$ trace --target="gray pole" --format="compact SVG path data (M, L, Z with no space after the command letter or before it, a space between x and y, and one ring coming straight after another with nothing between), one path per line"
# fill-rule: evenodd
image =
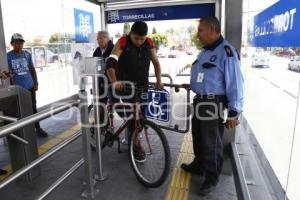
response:
M242 12L243 0L237 0L239 1L233 0L226 0L225 3L225 36L228 41L240 52L241 48L242 34Z
M6 70L8 69L8 65L6 57L6 44L5 40L4 29L2 13L1 0L0 2L0 59L0 70ZM2 86L9 85L9 81L0 80L0 86Z
M92 159L91 151L90 146L90 137L88 127L88 118L87 97L87 92L84 90L80 90L79 94L80 100L80 108L81 124L82 134L83 154L85 162L84 164L85 168L85 177L86 175L85 181L86 189L82 194L82 196L86 198L90 198L94 199L96 195L99 191L94 188L95 183L93 178Z
M101 135L101 127L100 129L101 124L99 116L100 116L99 93L98 81L98 77L97 76L93 76L93 100L94 108L95 114L94 112L95 117L96 135L96 142L97 160L97 173L95 179L99 181L101 181L105 180L105 178L103 174L102 157Z

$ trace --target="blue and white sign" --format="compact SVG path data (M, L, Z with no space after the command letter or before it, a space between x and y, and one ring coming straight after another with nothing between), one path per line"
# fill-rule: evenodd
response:
M93 13L81 10L74 8L75 29L75 38L76 42L89 42L89 38L90 34L94 32L94 22Z
M205 16L215 16L215 3L206 3L204 4L185 5L167 6L159 7L141 8L124 10L120 10L108 11L107 16L107 23L119 23L139 21L141 20L144 21L170 20L181 19L198 19Z
M148 103L146 113L146 117L148 118L166 122L170 121L169 120L169 93L166 91L149 90L148 93Z
M249 24L248 31L248 42L254 46L259 47L300 47L300 0L281 0L257 15L254 18Z

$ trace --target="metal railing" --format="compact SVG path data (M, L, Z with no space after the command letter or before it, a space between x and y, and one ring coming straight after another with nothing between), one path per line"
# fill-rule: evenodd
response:
M186 108L186 115L185 119L186 119L185 123L186 125L185 129L179 129L179 127L176 123L172 128L170 124L170 126L158 125L161 128L167 130L174 131L180 133L187 133L190 129L190 93L190 89L185 87L181 84L173 84L173 80L171 76L167 74L162 74L161 77L166 77L170 79L170 84L166 83L164 83L164 86L167 87L174 88L175 92L179 92L180 88L185 89L186 91L186 103L187 101ZM155 84L154 82L150 82L150 85L154 85ZM152 77L154 77L154 75L149 75ZM171 103L172 106L173 102L173 100ZM170 123L171 125L171 122Z
M83 135L82 139L83 143L83 150L84 158L82 158L64 174L58 179L44 192L36 199L44 199L48 195L60 185L78 169L83 164L85 164L86 179L85 183L86 189L82 194L83 197L90 198L94 198L97 192L94 187L95 183L92 176L91 155L89 146L90 140L89 142L88 127L82 127L82 130L77 132L47 152L36 159L26 166L20 169L15 172L2 182L0 184L0 190L26 173L71 143ZM12 136L12 132L16 131L36 122L44 119L64 111L72 107L78 106L81 102L80 110L81 116L81 123L87 124L87 110L86 97L87 95L85 91L80 91L79 97L81 97L80 101L73 101L67 102L63 105L52 108L47 109L40 112L27 117L23 118L19 120L4 116L1 116L0 119L13 122L0 128L0 137ZM21 138L16 138L19 140Z
M234 176L234 181L236 189L238 199L241 200L251 200L251 198L248 186L246 182L246 180L244 170L242 166L241 159L236 146L235 142L233 142L230 144L231 156L231 163Z
M51 108L40 112L21 119L7 125L1 127L0 130L0 137L3 137L26 126L42 120L53 115L61 112L66 110L79 104L79 101L74 101L70 102L60 106L58 106L55 108ZM3 115L2 118L4 117Z

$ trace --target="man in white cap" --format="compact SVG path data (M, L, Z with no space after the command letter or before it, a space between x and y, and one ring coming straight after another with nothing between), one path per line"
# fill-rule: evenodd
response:
M14 33L11 38L11 44L14 49L7 53L7 57L10 74L11 80L11 84L20 86L27 90L31 93L32 101L33 113L37 113L36 98L36 92L38 89L38 83L36 71L34 66L32 60L31 54L28 52L23 50L23 46L25 42L23 36L19 33ZM35 125L36 131L38 136L43 137L47 137L48 135L40 126L38 121Z

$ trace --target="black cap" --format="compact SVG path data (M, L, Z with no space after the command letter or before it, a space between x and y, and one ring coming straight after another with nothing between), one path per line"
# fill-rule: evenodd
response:
M142 21L138 21L134 23L131 28L131 33L138 34L136 35L142 36L146 36L148 33L148 27L146 23Z

